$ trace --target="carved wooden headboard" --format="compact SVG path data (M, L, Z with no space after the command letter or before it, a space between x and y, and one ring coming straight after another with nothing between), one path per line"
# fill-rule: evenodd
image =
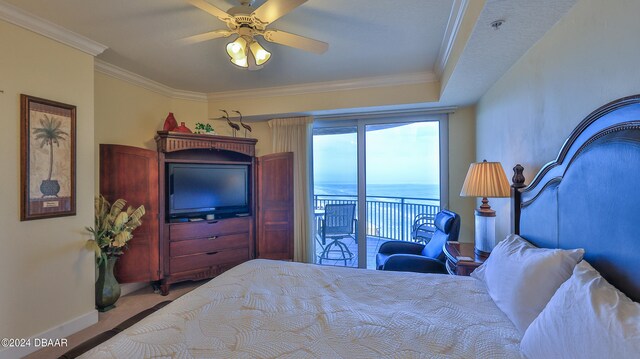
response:
M635 301L640 301L640 95L618 99L601 107L585 118L574 130L561 149L557 159L544 166L528 187L524 186L521 168L516 167L512 192L512 230L537 246L551 248L584 248L586 260L596 268L610 282Z

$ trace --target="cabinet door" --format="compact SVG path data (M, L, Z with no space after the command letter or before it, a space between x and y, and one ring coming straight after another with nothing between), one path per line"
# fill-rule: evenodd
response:
M268 155L258 158L257 183L257 240L256 253L258 258L288 260L293 260L293 153L287 152Z
M156 151L127 146L100 144L100 193L111 203L120 198L125 199L128 205L135 207L144 204L146 213L142 218L142 225L133 232L133 238L128 243L128 247L116 264L115 273L119 282L124 283L154 281L160 278L158 211L158 159Z

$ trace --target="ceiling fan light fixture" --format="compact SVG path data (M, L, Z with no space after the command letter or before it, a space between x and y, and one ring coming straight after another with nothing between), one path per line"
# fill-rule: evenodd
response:
M232 58L230 60L233 64L239 67L246 68L250 67L249 66L248 61L248 57L246 56L241 58L236 59Z
M244 58L246 59L247 55L247 42L244 38L240 36L234 41L227 44L226 49L227 53L232 60L238 60Z
M260 0L261 5L254 9L252 6L255 0L236 0L241 4L225 11L209 3L209 0L184 0L192 5L217 18L228 26L228 30L216 30L201 34L191 36L182 40L186 43L195 43L223 37L230 37L233 33L237 35L236 39L226 45L226 51L234 65L251 71L260 69L265 63L269 61L272 54L265 49L256 41L255 36L261 36L266 41L319 54L326 52L328 48L327 43L284 31L268 28L271 24L309 0Z
M252 54L255 60L257 66L260 66L269 61L270 57L271 57L271 53L269 52L260 45L258 41L253 41L249 46Z

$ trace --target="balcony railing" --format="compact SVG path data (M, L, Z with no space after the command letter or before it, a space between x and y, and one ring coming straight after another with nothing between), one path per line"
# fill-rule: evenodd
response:
M413 222L417 214L426 214L434 217L440 210L440 199L420 198L394 197L368 196L366 200L367 226L367 235L387 239L408 241L412 239L411 234ZM328 204L356 204L357 209L357 197L345 195L314 195L314 204L315 208L323 208Z

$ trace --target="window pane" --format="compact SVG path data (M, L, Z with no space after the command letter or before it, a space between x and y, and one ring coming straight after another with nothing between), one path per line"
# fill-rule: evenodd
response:
M316 232L314 240L316 257L316 263L332 265L358 267L358 257L354 220L357 216L357 127L340 127L331 128L314 129L313 141L314 200L315 226Z
M416 216L424 214L435 217L440 205L440 187L439 122L400 123L366 126L366 149L367 267L371 269L375 268L375 256L381 244L389 240L418 241L412 234L412 226Z

